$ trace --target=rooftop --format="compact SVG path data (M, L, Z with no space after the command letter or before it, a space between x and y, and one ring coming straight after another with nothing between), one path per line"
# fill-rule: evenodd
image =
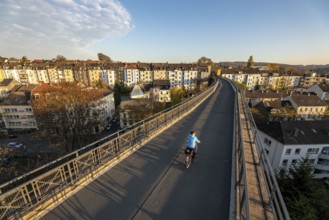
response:
M245 97L250 99L261 98L273 98L280 99L288 96L288 94L275 92L271 91L258 91L252 92L246 91L245 93Z
M295 94L291 95L292 102L293 101L299 106L327 106L329 105L318 97L319 96L313 95L306 95Z
M301 145L324 144L329 144L329 121L285 121L281 122L270 122L257 125L259 129L280 142L287 145L294 145L298 144Z

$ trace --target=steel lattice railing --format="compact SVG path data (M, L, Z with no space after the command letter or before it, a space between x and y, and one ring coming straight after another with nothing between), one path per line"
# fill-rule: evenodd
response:
M53 197L71 187L75 187L81 180L89 175L93 176L96 171L104 164L110 163L119 157L124 153L131 150L156 133L165 126L177 120L183 115L189 112L193 106L198 105L215 91L219 83L217 81L206 90L188 99L181 103L136 124L124 130L104 138L56 160L24 175L0 186L1 193L0 196L0 219L20 218L26 215L29 211Z
M273 212L275 219L286 220L290 220L289 214L284 201L276 179L275 174L270 163L266 153L262 145L260 137L258 133L257 127L251 112L248 106L244 96L244 91L239 91L235 85L229 80L228 80L232 86L235 92L235 141L235 151L237 152L236 165L236 172L237 170L236 181L237 186L236 188L237 192L236 205L236 219L250 219L250 213L248 193L248 188L244 155L242 135L241 126L240 114L239 109L238 94L240 94L243 106L240 106L245 110L245 114L246 118L250 123L254 141L260 159L259 159L258 163L260 164L265 175L266 186L268 191L270 195L269 202L269 207L273 209Z

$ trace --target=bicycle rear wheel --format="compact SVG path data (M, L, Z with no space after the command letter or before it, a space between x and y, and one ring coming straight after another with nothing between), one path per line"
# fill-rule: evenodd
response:
M190 154L189 153L186 157L186 165L185 163L186 167L186 168L190 168L189 167L191 164L192 159Z

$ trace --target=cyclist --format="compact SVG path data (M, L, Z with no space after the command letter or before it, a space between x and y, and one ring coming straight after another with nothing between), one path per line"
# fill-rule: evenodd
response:
M187 139L187 148L185 150L186 155L188 152L186 151L191 151L192 149L193 153L192 157L193 159L196 153L195 151L196 145L196 143L200 143L200 141L195 135L195 131L192 130L188 136Z

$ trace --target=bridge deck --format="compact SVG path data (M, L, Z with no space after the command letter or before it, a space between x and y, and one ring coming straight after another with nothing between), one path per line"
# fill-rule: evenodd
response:
M47 213L43 218L48 220L55 219L179 219L229 219L230 208L231 170L234 95L233 91L228 83L224 82L222 91L217 90L213 95L190 114L155 138L107 172ZM197 135L202 142L196 159L189 169L184 168L184 156L183 152L186 137L191 129L196 130Z

